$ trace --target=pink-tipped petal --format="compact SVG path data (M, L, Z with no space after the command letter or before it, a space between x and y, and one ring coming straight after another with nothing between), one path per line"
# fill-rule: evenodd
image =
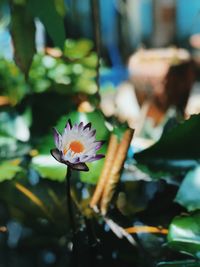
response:
M95 136L96 132L95 128L94 130L91 130L88 135L89 138Z
M89 157L87 156L89 155L82 155L80 158L80 162L86 162Z
M87 162L92 162L98 160L99 160L105 157L105 155L101 154L97 154L99 155L96 155L88 159Z
M60 134L56 129L57 128L53 128L53 132L54 140L56 146L60 151L62 143L62 138Z
M83 126L83 122L82 122L78 125L78 129L79 131L82 130Z
M72 124L70 119L68 119L68 120L65 127L66 130L71 130L72 128Z
M86 124L83 128L83 130L87 129L87 128L91 129L91 123Z
M78 123L77 125L76 122L72 128L76 131L78 130Z
M96 140L95 145L96 143L95 150L99 150L103 145L105 142L106 141L97 141Z

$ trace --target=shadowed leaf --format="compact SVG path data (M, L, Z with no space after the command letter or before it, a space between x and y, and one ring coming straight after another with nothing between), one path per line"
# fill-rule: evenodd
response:
M176 217L172 222L170 225L169 229L168 240L170 247L178 251L181 251L192 255L197 258L200 258L200 252L199 254L200 248L200 213L196 213L196 214L189 216Z
M27 7L22 5L17 5L13 4L11 10L11 29L10 29L12 37L14 48L14 55L15 61L18 66L27 77L32 62L33 56L35 52L35 26L33 18L27 10Z
M21 184L17 183L15 185L18 190L22 193L28 198L36 205L45 213L47 217L51 219L51 216L47 208L43 202L33 193L28 189Z
M177 194L175 201L180 204L187 208L189 211L193 211L197 209L200 209L200 179L199 181L200 175L200 167L198 167L193 170L189 171L182 183Z
M38 17L44 25L49 35L53 41L55 46L57 46L63 49L65 39L64 22L63 17L59 14L57 10L58 8L58 2L56 5L54 0L42 0L44 1L36 0L28 0L28 6L29 10L34 17Z
M9 180L14 178L18 172L22 171L22 168L19 166L20 160L13 160L11 161L5 161L0 164L0 182L4 181L5 180Z
M139 164L147 165L150 169L158 171L169 171L173 170L178 171L185 171L192 168L196 166L197 164L196 160L200 159L200 144L199 139L200 119L200 115L194 115L190 118L172 129L167 133L162 136L158 142L149 148L140 152L135 154L135 158Z

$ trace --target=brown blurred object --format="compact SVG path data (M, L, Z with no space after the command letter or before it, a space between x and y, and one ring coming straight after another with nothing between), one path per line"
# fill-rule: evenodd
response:
M61 58L62 57L62 53L61 50L60 50L56 48L47 47L46 46L45 51L46 54L51 56L55 58Z
M183 113L184 116L185 110L192 86L195 79L194 65L192 61L182 63L178 65L172 66L170 68L166 76L165 81L165 85L163 93L161 96L160 101L164 100L163 106L166 111L170 106L175 106L178 112L179 111L182 115ZM157 96L157 100L159 101L159 99ZM162 101L161 103L160 102L162 108Z
M129 148L134 134L134 130L130 128L127 128L119 140L119 137L113 133L110 138L105 160L104 165L97 184L93 195L90 202L90 206L95 212L99 212L99 205L100 207L101 215L105 216L107 212L110 203L113 197L115 190L120 178L121 173L127 154L128 148Z
M104 186L104 189L102 195L100 207L101 213L102 215L106 215L110 202L112 199L117 185L119 181L121 172L127 155L128 149L132 140L134 132L134 130L129 128L124 132L116 151L116 155L114 159L112 167L108 175L109 177L107 182Z
M193 114L199 114L200 112L200 82L198 81L196 81L193 86L192 90L190 94L189 99L187 103L186 110L185 108L186 117L190 117Z
M189 41L191 46L194 48L199 49L200 49L200 34L195 34L191 36Z
M184 114L185 109L195 76L194 65L188 52L184 49L170 48L164 49L144 49L140 50L130 57L129 64L129 70L131 74L131 80L135 87L138 100L141 107L148 102L148 109L145 116L149 116L154 119L156 125L161 121L169 107L174 106L179 113Z
M152 36L152 45L155 47L160 47L168 45L168 44L173 42L176 34L176 0L169 0L165 1L158 0L154 0L152 1L153 9L153 22L154 24Z
M9 98L5 96L0 96L0 106L6 106L11 104Z
M195 34L190 37L189 42L192 48L192 57L195 64L197 75L198 76L200 76L200 34Z
M98 210L98 208L97 207L99 203L102 196L102 194L107 183L109 178L109 174L114 162L114 161L117 151L119 144L117 136L115 134L111 134L109 142L104 165L97 184L94 192L90 202L90 207L94 209L94 210Z
M7 228L4 226L0 226L0 232L4 233L7 232Z

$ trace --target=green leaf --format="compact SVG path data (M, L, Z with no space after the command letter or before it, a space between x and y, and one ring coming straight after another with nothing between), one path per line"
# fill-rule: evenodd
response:
M104 117L101 112L97 111L89 112L79 112L75 111L67 114L67 116L63 116L59 121L56 127L60 132L63 132L65 126L68 119L71 119L72 124L77 123L83 122L85 124L91 122L92 124L92 128L96 129L96 139L99 140L107 140L109 135L109 132L105 125L105 121Z
M89 55L90 52L93 47L93 43L90 41L86 39L80 39L79 41L75 41L70 39L67 39L65 43L64 54L66 56L69 58L74 59L80 59ZM97 64L97 61L96 62Z
M14 48L14 57L15 61L18 66L27 77L32 62L33 56L35 52L35 26L34 21L32 17L28 11L26 5L17 5L13 4L11 10L11 29L10 29L12 37Z
M15 160L11 161L5 161L0 164L0 182L2 182L6 180L10 180L14 178L18 172L22 171L22 168L19 166L19 162L21 161Z
M128 128L128 127L127 123L123 123L125 124L116 125L118 126L114 127L113 133L117 136L119 142L123 136L125 132Z
M64 0L54 0L56 9L58 13L58 15L59 13L61 17L64 17L66 13L66 9Z
M81 58L79 61L79 63L84 65L86 67L91 68L95 68L97 64L97 56L95 52L90 52L89 56Z
M17 103L21 101L24 96L28 91L28 87L26 83L25 82L24 76L23 74L13 61L11 61L1 58L0 61L0 70L1 90L1 95L4 95L8 97L12 105L16 105Z
M0 136L4 136L11 137L20 141L24 142L29 140L30 134L27 124L24 118L16 113L14 112L0 112Z
M200 119L200 115L194 115L190 118L172 129L167 133L162 136L158 142L149 148L141 152L135 154L135 158L138 163L146 165L153 170L160 171L175 171L177 172L184 171L184 172L198 165L196 160L200 159L200 144L199 139Z
M57 235L57 240L59 240L59 237L65 233L69 226L69 222L68 217L66 206L66 199L65 188L64 183L60 183L45 179L39 179L36 183L32 184L30 183L31 179L31 171L28 176L23 174L18 178L2 183L0 189L1 200L3 200L6 204L7 210L12 218L20 222L25 226L29 227L38 233L40 239L42 235L50 234L50 236L55 238ZM43 219L47 220L49 222L44 224ZM48 242L52 238L47 237ZM37 245L34 242L33 246Z
M89 163L87 163L87 165L89 168L89 172L80 172L80 179L82 182L92 184L96 184L100 175L102 168L104 164L104 159L103 159Z
M200 208L200 166L199 166L193 170L189 171L183 181L176 196L176 197L175 201L189 210L187 211L193 211Z
M59 46L62 50L64 46L65 37L64 22L63 17L59 14L57 10L58 6L53 0L42 0L44 1L36 0L28 0L28 6L29 10L33 15L34 16L39 18L44 25L49 35L53 41L55 46Z
M20 142L19 142L15 139L11 137L8 137L0 136L0 159L10 159L12 158L24 156L26 153L27 155L30 150L30 146L28 143Z
M195 257L200 258L200 213L196 213L196 214L189 216L176 217L172 222L170 225L169 229L168 238L169 246L174 249L181 252L193 255Z
M58 162L54 159L50 153L50 149L54 148L55 144L54 143L53 134L51 133L43 138L41 141L41 145L40 143L38 147L35 148L38 150L39 154L36 156L32 158L31 167L39 173L42 178L46 178L57 181L64 181L65 179L66 170L67 166Z
M30 149L30 144L26 143L29 139L30 135L30 133L25 120L21 115L20 117L17 113L10 111L12 112L1 112L0 115L0 158L2 159L6 159L19 157L28 153Z
M183 260L181 261L176 261L166 262L162 262L157 265L159 267L199 267L200 265L200 263L198 261L190 260Z
M34 157L33 157L31 165L31 167L37 171L40 175L43 178L47 178L53 180L60 181L64 181L65 179L66 169L66 165L62 164L58 162L49 154L43 155L42 154Z

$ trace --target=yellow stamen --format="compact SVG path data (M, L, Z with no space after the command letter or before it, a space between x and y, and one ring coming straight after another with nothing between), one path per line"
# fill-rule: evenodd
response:
M64 148L63 153L65 156L66 154L69 149L65 148Z

